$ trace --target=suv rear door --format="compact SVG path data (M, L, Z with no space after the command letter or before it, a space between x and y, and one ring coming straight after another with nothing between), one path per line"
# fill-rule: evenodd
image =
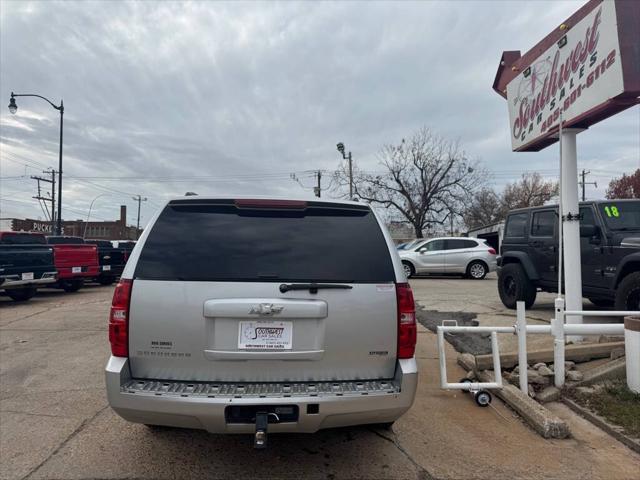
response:
M368 206L318 202L245 201L191 199L173 201L162 212L143 240L134 273L129 319L129 352L133 377L198 381L273 382L346 380L391 378L394 374L397 345L396 275L390 251L393 247ZM334 288L309 288L310 283L328 284Z
M557 210L553 208L533 210L531 214L531 224L529 230L529 255L536 266L541 280L545 282L557 282L557 270L558 256L557 247L558 243L557 232L558 219Z
M474 249L479 245L475 240L467 239L448 239L445 241L446 251L446 272L451 273L461 273L466 271L467 265L473 256L474 254Z

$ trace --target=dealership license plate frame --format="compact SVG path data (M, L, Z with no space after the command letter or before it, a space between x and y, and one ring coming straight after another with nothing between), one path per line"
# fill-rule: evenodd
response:
M249 321L240 321L238 331L238 350L269 351L288 351L293 349L293 322L289 321L261 320L253 320Z

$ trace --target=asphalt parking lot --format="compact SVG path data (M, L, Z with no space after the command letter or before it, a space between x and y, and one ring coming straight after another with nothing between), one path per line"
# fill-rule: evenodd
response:
M427 479L489 478L638 479L640 457L557 403L549 407L569 423L574 437L566 440L544 440L526 426L504 405L496 399L491 408L479 409L465 393L440 391L434 335L420 325L417 355L421 370L418 393L413 408L388 431L362 427L322 431L312 435L271 435L267 451L253 451L250 437L213 435L200 431L149 428L123 421L109 409L104 395L103 370L109 351L106 320L113 287L88 287L72 295L50 290L23 304L15 304L0 296L0 477L8 479L37 478L323 478L412 478ZM447 312L468 311L476 313L482 322L513 321L512 313L501 308L495 289L495 277L481 281L421 278L412 280L415 297L424 309ZM531 314L533 322L549 319L553 300L543 297ZM456 353L448 348L448 367L452 377L464 375L455 363Z

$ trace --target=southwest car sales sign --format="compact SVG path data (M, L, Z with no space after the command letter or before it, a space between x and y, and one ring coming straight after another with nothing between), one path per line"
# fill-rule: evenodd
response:
M561 116L565 127L585 128L637 103L640 92L640 1L592 0L521 58L519 52L504 52L493 89L507 98L513 151L537 151L556 141Z

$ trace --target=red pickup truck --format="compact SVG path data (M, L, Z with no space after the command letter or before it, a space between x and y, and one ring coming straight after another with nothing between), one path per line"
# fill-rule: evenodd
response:
M85 244L81 237L54 236L48 236L45 241L54 248L54 260L55 266L58 272L58 281L55 286L63 289L67 292L74 292L80 289L84 284L85 279L90 279L99 276L99 263L97 250L97 246L93 244Z

